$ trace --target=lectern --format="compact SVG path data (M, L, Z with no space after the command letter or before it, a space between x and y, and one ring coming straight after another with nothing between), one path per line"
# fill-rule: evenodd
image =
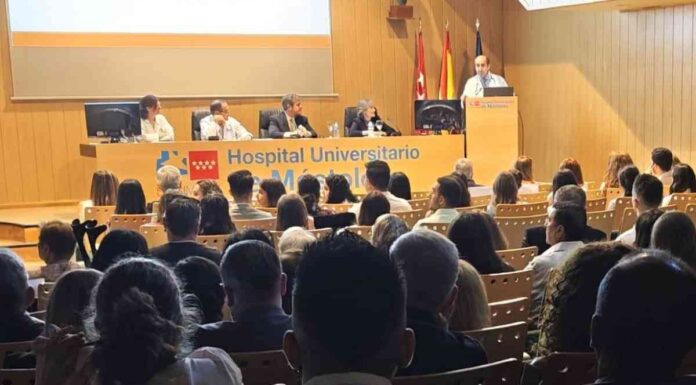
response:
M465 103L466 113L466 142L467 158L472 160L474 167L474 178L477 183L488 185L492 184L497 174L511 168L519 155L518 108L518 101L517 96L511 97L467 98Z

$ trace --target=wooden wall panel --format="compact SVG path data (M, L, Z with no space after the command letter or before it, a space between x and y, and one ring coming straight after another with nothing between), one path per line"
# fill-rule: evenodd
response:
M503 0L412 0L416 19L408 21L390 21L386 19L391 0L333 0L331 4L332 22L332 45L335 98L304 100L305 112L320 134L327 135L327 123L337 121L342 127L344 107L354 105L361 97L374 99L383 118L392 122L406 134L410 133L413 123L413 96L416 36L419 16L423 24L429 96L437 96L444 26L449 20L457 87L459 94L466 79L473 74L473 60L475 45L475 19L480 18L485 53L491 57L494 72L503 72ZM80 159L78 145L86 140L83 101L29 102L16 103L11 101L11 82L5 0L0 0L0 152L0 203L31 202L64 199L85 199L88 193L91 176L86 160ZM181 100L162 100L163 112L174 127L177 139L186 140L190 139L190 115L192 109L207 106L208 100L185 99ZM253 132L257 133L258 109L278 106L280 101L272 99L230 100L232 115Z
M600 9L579 11L557 10L526 13L516 0L503 0L505 72L509 83L515 87L520 100L520 111L525 127L524 142L525 153L535 159L536 179L550 180L563 156L573 156L580 160L587 180L602 180L610 151L628 151L641 170L649 166L651 148L666 145L684 162L696 162L693 90L696 85L693 72L695 32L694 27L694 5L621 12L609 9Z

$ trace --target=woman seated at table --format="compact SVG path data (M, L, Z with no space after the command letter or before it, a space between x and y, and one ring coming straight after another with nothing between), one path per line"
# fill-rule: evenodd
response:
M155 95L146 95L140 100L141 130L143 139L148 142L174 141L174 130L165 117L160 113L161 109L161 105L158 99Z
M375 133L374 135L399 136L400 133L382 121L377 112L377 110L372 101L367 99L363 99L358 102L357 109L357 116L351 123L349 131L349 136L352 137L369 136L371 131ZM368 129L371 126L373 130Z

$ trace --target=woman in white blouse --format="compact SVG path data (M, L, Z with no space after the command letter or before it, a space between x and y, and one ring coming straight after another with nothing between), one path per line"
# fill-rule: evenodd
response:
M161 105L157 97L153 95L145 95L140 101L141 126L142 136L145 141L149 142L174 141L174 130L165 117L160 113Z

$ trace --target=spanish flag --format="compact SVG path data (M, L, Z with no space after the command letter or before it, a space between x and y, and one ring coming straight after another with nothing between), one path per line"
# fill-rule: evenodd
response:
M453 61L452 57L448 25L447 22L443 49L441 67L439 94L439 100L447 100L456 99L454 83Z

